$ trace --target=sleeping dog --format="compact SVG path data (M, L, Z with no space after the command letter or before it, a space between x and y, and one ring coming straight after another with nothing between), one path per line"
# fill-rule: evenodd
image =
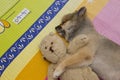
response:
M59 76L65 71L66 67L68 67L72 65L76 65L77 63L77 67L86 66L91 66L94 71L102 78L105 80L120 80L120 46L117 44L113 42L97 32L94 28L93 24L92 23L88 17L86 11L88 10L84 7L81 8L81 9L72 13L70 13L66 15L62 18L61 24L55 28L57 33L64 38L69 42L75 38L77 36L83 34L87 35L90 40L90 42L85 46L76 51L77 52L68 57L58 65L55 71L53 76L55 77L55 78Z

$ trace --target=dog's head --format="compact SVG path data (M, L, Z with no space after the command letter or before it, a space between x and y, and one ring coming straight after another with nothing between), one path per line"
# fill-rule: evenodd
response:
M83 22L86 16L86 7L81 7L83 8L79 8L81 9L72 13L66 14L68 15L63 16L61 23L61 24L56 27L55 28L58 34L65 38L66 40L70 41L71 37L75 36L74 35L73 33L77 31L79 28L81 24L82 27L83 23Z

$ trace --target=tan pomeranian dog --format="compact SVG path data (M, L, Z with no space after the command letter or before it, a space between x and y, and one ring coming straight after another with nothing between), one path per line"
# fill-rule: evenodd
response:
M59 76L65 71L66 67L68 67L72 65L76 65L77 63L77 67L86 66L91 66L94 71L104 80L120 80L120 46L110 40L106 38L102 35L101 35L95 30L93 25L89 18L87 16L86 10L87 11L85 7L82 7L81 9L75 12L68 14L63 17L60 25L55 28L57 33L67 40L69 42L71 41L77 36L84 34L89 38L89 43L86 45L80 48L74 53L72 54L59 64L56 69L53 76L55 78ZM76 44L79 45L79 44L80 43Z

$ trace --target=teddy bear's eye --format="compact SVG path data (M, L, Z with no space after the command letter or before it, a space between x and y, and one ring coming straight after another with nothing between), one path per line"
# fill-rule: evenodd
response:
M51 46L53 43L54 42L51 42Z
M47 49L47 47L44 48Z

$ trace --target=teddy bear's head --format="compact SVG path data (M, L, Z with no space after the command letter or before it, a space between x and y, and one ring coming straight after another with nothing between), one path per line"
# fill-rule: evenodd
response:
M50 34L44 37L40 44L40 49L42 54L44 58L50 62L55 63L57 63L59 59L65 55L66 53L66 46L63 41L57 34L51 33Z

